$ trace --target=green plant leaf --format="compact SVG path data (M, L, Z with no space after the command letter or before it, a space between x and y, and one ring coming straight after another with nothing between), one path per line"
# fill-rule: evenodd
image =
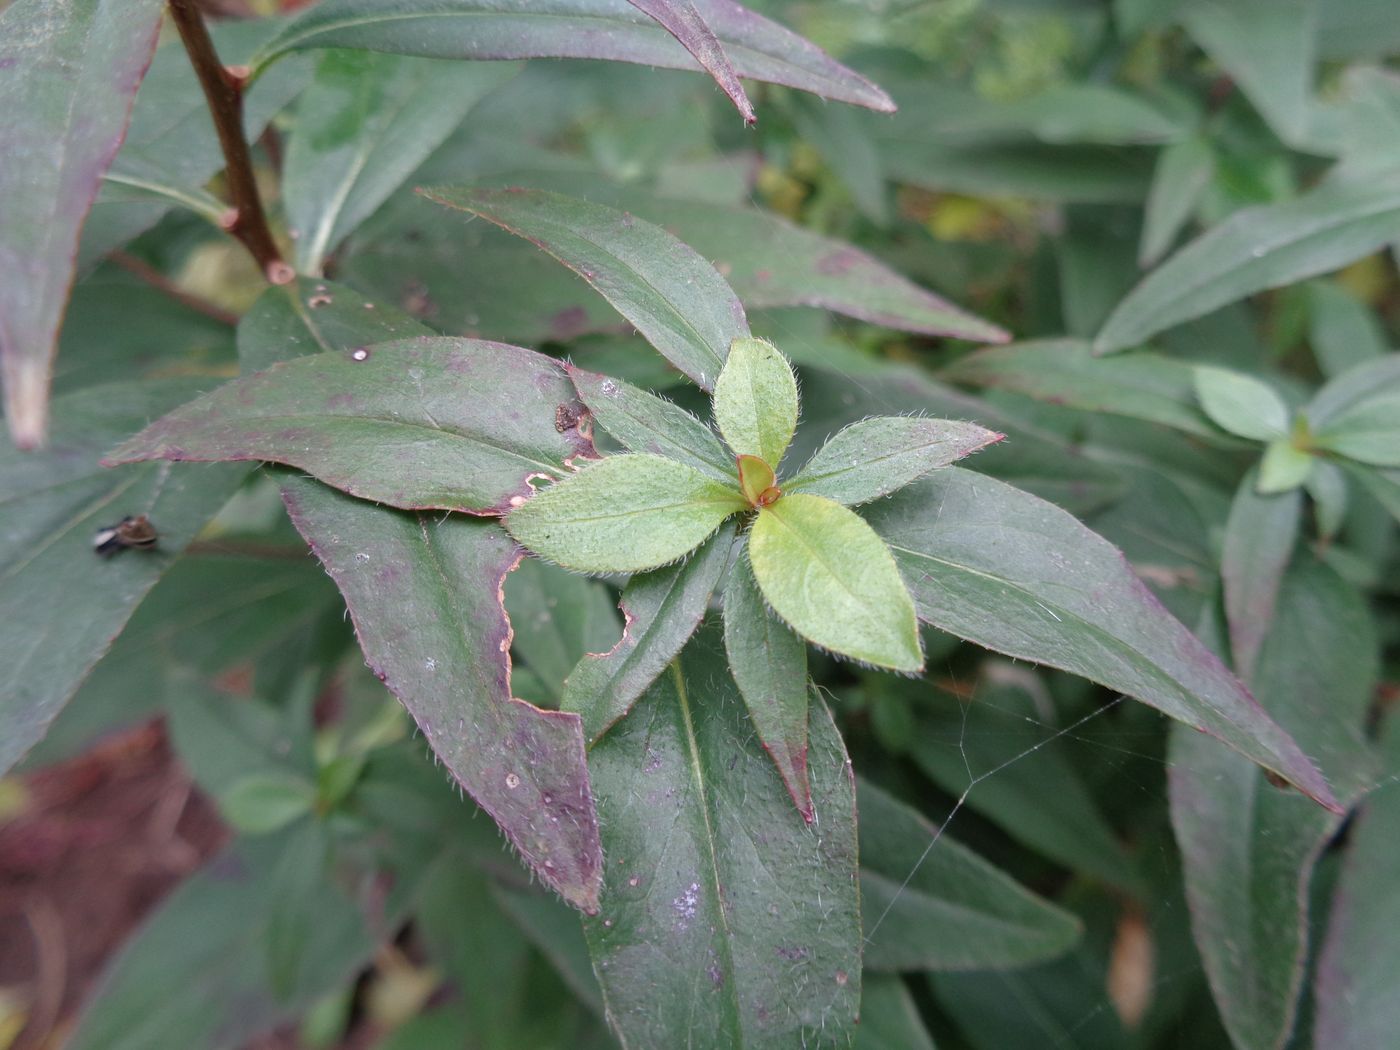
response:
M512 651L522 658L556 703L563 697L564 683L576 663L586 653L605 650L617 636L620 627L611 591L601 582L576 575L537 559L523 559L506 580L505 607L513 628Z
M1337 465L1323 460L1317 460L1305 483L1306 490L1313 501L1314 513L1320 538L1324 541L1332 540L1345 522L1349 498L1349 492L1345 474Z
M809 762L813 801L821 825L808 826L796 812L771 762L760 748L727 676L714 670L723 659L713 636L695 641L620 725L594 748L589 757L609 861L600 915L584 924L610 1017L626 1045L725 1048L737 1046L800 1047L817 1037L842 1041L853 1027L859 998L861 941L856 873L854 787L843 744L822 702L812 704Z
M1196 394L1203 409L1213 422L1230 433L1257 441L1270 441L1288 433L1290 413L1287 405L1269 384L1246 374L1212 366L1195 366L1193 373Z
M1323 387L1304 412L1311 426L1313 443L1319 447L1368 465L1380 467L1400 467L1400 354L1385 354L1365 361L1343 372Z
M908 970L952 970L1013 967L1054 957L1070 949L1081 936L1079 920L1044 900L952 839L906 805L862 779L859 790L862 907L867 938L864 963L873 971Z
M905 983L897 976L869 974L863 977L861 1020L856 1032L852 1050L937 1050L925 1027L917 1006Z
M1390 1040L1400 1020L1400 1009L1387 976L1397 963L1396 929L1400 919L1400 784L1394 775L1400 768L1400 720L1392 711L1383 728L1382 745L1390 778L1366 802L1354 826L1333 900L1326 937L1318 964L1314 993L1316 1007L1313 1045L1338 1050L1369 1050Z
M369 52L334 50L321 56L311 85L298 101L296 129L290 140L283 177L283 195L289 224L297 233L295 252L297 268L305 273L319 274L327 255L385 201L463 120L478 100L518 71L520 66L497 63L469 63L422 60Z
M165 465L147 464L106 471L96 463L103 450L148 419L184 401L199 390L198 380L167 379L91 386L54 400L51 447L39 452L22 452L7 443L0 450L0 512L6 523L0 534L0 651L9 654L10 685L0 695L0 771L8 770L39 740L152 587L234 491L247 470L236 466L196 469L176 475ZM105 560L93 552L93 538L98 530L144 512L159 532L157 549L122 551Z
M879 143L880 155L892 179L935 192L953 192L982 197L1024 197L1035 200L1075 203L1139 203L1147 193L1153 169L1150 151L1093 145L1069 146L1030 143L952 144L911 137L882 135Z
M310 48L363 48L428 57L464 59L585 58L630 62L675 69L696 69L698 61L655 20L624 0L556 0L525 15L476 0L448 0L423 4L390 3L383 0L330 0L298 15L263 50L253 64L258 71L287 50ZM738 5L715 0L692 0L693 8L715 36L740 76L776 83L885 112L895 108L888 96L871 82L832 60L820 49L777 24Z
M869 664L909 672L921 670L923 659L913 603L887 546L863 519L850 510L826 498L799 493L785 496L759 513L750 533L749 555L755 577L767 603L790 626L813 644Z
M475 214L519 236L525 237L585 278L667 359L704 389L710 390L734 341L749 335L743 305L709 262L663 229L608 207L540 190L476 190L468 188L437 188L419 191L439 204Z
M1335 281L1315 281L1308 285L1309 342L1321 372L1328 378L1335 378L1353 367L1383 356L1388 350L1387 338L1374 312Z
M1202 643L1166 611L1128 567L1120 552L1064 511L991 478L951 466L871 507L871 524L892 549L910 586L921 620L993 650L1067 670L1134 696L1179 720L1202 729L1291 782L1329 808L1337 804L1330 788L1292 738L1267 716L1254 698Z
M681 559L712 534L724 519L748 506L735 487L723 485L683 463L650 454L624 454L589 463L573 475L534 494L507 517L506 524L512 535L529 550L567 568L588 573L639 572Z
M1202 736L1177 727L1171 739L1168 768L1172 823L1181 851L1193 931L1221 1015L1236 1047L1264 1049L1284 1045L1292 1028L1308 952L1309 887L1315 862L1342 823L1341 816L1321 810L1296 794L1279 790L1254 766ZM1365 724L1378 666L1377 639L1363 597L1328 568L1308 557L1299 557L1284 580L1273 625L1260 651L1252 684L1270 711L1314 756L1344 802L1354 803L1378 774L1365 737ZM1346 1045L1329 1039L1318 1046Z
M301 1015L316 999L350 979L369 960L374 947L357 906L330 880L319 885L291 981L279 995L268 938L273 916L285 907L278 876L282 858L304 836L318 834L318 828L307 822L276 835L239 840L176 888L110 962L66 1044L74 1050L141 1050L177 1046L185 1050L217 1050L243 1044ZM173 971L207 991L207 997L170 995L168 977Z
M819 449L793 479L784 482L784 491L818 495L850 507L884 497L925 475L1002 440L1005 436L972 423L904 416L884 416L859 421L838 432Z
M1296 447L1290 439L1280 438L1270 442L1266 447L1258 468L1257 490L1260 494L1271 495L1293 490L1304 484L1317 461L1311 454Z
M296 358L227 384L165 416L114 450L105 462L248 460L282 462L302 469L333 486L366 499L408 509L441 508L484 514L503 514L530 495L530 479L567 477L571 461L594 455L591 442L576 429L582 411L561 365L530 350L473 340L438 338L410 340Z
M691 466L720 481L733 484L735 476L734 460L710 427L672 402L620 380L565 365L583 403L606 431L629 451L663 456Z
M746 125L755 125L757 117L739 79L739 75L715 33L693 0L630 0L633 6L647 14L674 36L711 76L737 108Z
M622 636L612 648L599 654L583 654L566 681L561 708L581 714L586 739L591 746L630 710L636 700L664 670L698 628L731 558L735 529L726 523L691 556L678 564L634 575L623 592L620 606L626 620Z
M497 523L457 516L406 514L347 497L312 481L283 474L283 497L293 520L344 594L366 660L411 713L437 756L478 804L489 813L539 878L577 908L596 910L602 861L578 715L542 710L510 696L509 627L499 593L504 579L521 554Z
M729 577L724 596L724 642L730 668L760 740L774 762L786 788L806 821L814 819L807 769L809 688L806 644L767 608L746 558L741 558Z
M1094 351L1104 353L1135 346L1164 329L1198 317L1264 289L1277 287L1333 270L1400 239L1400 174L1363 180L1330 182L1293 200L1247 208L1236 213L1178 251L1140 283L1117 307L1095 339Z
M781 491L777 486L777 478L774 469L756 455L739 455L737 459L739 486L741 492L748 503L755 508L768 505L781 495Z
M1166 146L1159 154L1147 200L1138 256L1139 265L1144 268L1152 267L1166 254L1190 219L1194 209L1214 177L1216 164L1214 152L1207 137L1196 135Z
M0 135L8 160L0 170L0 200L5 201L0 228L0 348L0 372L4 389L4 413L13 442L24 449L44 444L47 432L50 378L60 325L74 275L79 231L124 136L137 89L155 48L163 7L161 0L76 0L19 0L0 11Z
M714 387L713 410L717 426L731 449L737 456L752 455L777 468L796 430L799 402L795 376L789 363L771 343L754 338L741 338L734 342Z
M1302 496L1299 490L1264 496L1257 491L1258 475L1254 470L1245 476L1235 494L1226 524L1222 547L1220 569L1233 666L1243 679L1250 680L1262 641L1269 632L1276 609L1278 589L1294 550L1301 522Z
M221 815L234 829L245 834L264 834L278 830L311 812L316 800L315 785L302 778L287 774L267 773L253 773L236 781L218 800Z
M1088 343L1077 340L1046 340L989 348L959 358L939 373L944 380L1021 394L1050 404L1156 422L1217 442L1223 434L1198 405L1192 366L1182 361L1149 352L1132 352L1104 358L1094 356Z

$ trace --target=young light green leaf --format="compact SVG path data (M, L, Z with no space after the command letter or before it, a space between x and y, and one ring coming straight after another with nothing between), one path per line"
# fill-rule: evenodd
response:
M1297 489L1268 496L1257 491L1258 478L1253 470L1242 481L1233 499L1222 544L1221 567L1225 609L1234 668L1243 679L1250 680L1261 642L1268 633L1275 613L1279 585L1293 552L1301 522L1302 496Z
M857 881L854 787L844 746L823 702L813 701L810 724L809 772L817 824L803 822L745 717L736 690L722 668L724 656L712 632L701 636L589 755L608 861L601 913L584 926L610 1018L627 1046L647 1049L690 1044L695 1050L743 1047L799 1048L820 1030L840 1046L851 1035L859 998L861 937Z
M755 455L776 469L795 432L799 406L796 378L789 363L771 342L754 338L742 338L734 341L714 389L713 407L716 424L735 455Z
M854 512L827 498L800 493L786 496L759 512L750 532L749 555L755 577L767 603L788 625L816 645L866 663L912 673L922 669L923 657L914 606L889 549L869 525Z
M602 428L631 452L656 454L687 464L720 481L732 483L735 477L735 461L711 428L672 402L620 380L566 365L566 369L583 402Z
M1208 732L1260 764L1275 771L1327 807L1337 806L1331 789L1293 739L1265 714L1251 694L1189 630L1171 616L1131 571L1119 551L1063 510L997 480L952 466L870 507L871 524L895 551L924 621L997 651L1072 671L1141 699L1169 715Z
M220 812L230 825L244 834L264 834L272 832L311 812L316 800L315 786L303 778L287 773L260 772L251 774L236 781L218 800Z
M1400 353L1371 358L1342 373L1323 387L1307 407L1305 414L1312 428L1312 437L1315 445L1362 463L1378 467L1400 467Z
M569 569L591 573L638 572L664 565L685 556L711 535L724 519L748 506L734 485L724 485L682 463L651 454L625 454L590 463L573 475L535 493L504 520L509 531L526 548Z
M1233 434L1258 441L1270 441L1287 433L1289 422L1288 406L1269 384L1246 374L1212 366L1197 366L1193 372L1196 395L1203 409L1213 422Z
M1144 268L1155 265L1172 245L1189 219L1198 201L1214 176L1215 168L1214 152L1207 137L1196 135L1166 146L1159 154L1147 200L1138 258L1139 265Z
M1320 459L1315 462L1304 484L1314 506L1314 513L1320 537L1325 541L1331 540L1341 528L1345 520L1349 499L1349 494L1346 475L1336 464Z
M125 133L134 97L156 44L163 7L159 0L21 0L0 11L0 137L7 160L0 168L0 319L0 374L4 390L4 414L13 441L22 448L38 447L46 440L50 378L59 329L74 273L79 231Z
M1052 958L1070 949L1081 936L1082 927L1075 917L1044 900L952 839L910 807L863 779L858 786L860 833L862 907L866 932L865 963L872 970L955 970L1012 967ZM926 853L927 844L935 839L938 847Z
M918 417L890 416L861 420L836 433L812 457L795 478L783 483L784 492L802 492L827 498L847 506L863 504L892 493L936 469L956 461L1003 439L1004 435L971 423Z
M750 334L742 304L708 260L661 228L609 207L540 190L503 189L438 188L419 192L439 204L472 213L529 240L578 273L603 295L658 351L704 389L711 389L733 342Z
M1259 463L1257 482L1257 490L1262 496L1287 492L1296 489L1306 481L1317 461L1312 454L1297 448L1289 438L1279 438L1269 442Z
M730 575L724 594L724 640L730 668L759 737L774 763L797 807L809 824L814 817L807 768L809 691L806 644L766 607L747 559L742 557Z
M308 48L363 48L436 58L487 60L551 57L611 60L692 71L703 63L645 11L657 4L633 5L624 0L558 0L526 14L481 0L440 0L408 4L395 0L331 0L302 11L263 50L253 65L257 72L286 51ZM891 112L895 105L880 88L835 61L815 45L742 6L722 0L691 0L691 4L741 76L780 84L884 112Z
M698 628L729 562L735 532L733 524L726 523L690 557L676 564L631 577L619 603L625 619L622 638L607 652L583 655L566 680L561 709L579 713L583 720L585 738L591 747L628 712L635 701L665 669Z
M481 97L517 72L520 67L501 63L470 63L423 60L363 51L333 50L322 55L313 82L298 102L296 129L290 140L283 177L283 194L289 223L297 233L295 252L298 269L304 273L319 274L327 254L368 217L457 126Z
M592 443L576 429L581 413L572 385L557 362L533 351L475 340L440 338L410 340L296 358L227 384L165 416L114 450L105 462L120 463L157 459L186 461L251 460L287 463L353 495L406 509L438 508L489 514L503 514L531 493L528 478L566 478L573 458L594 456Z
M1160 331L1201 316L1254 293L1333 270L1400 239L1400 172L1363 180L1334 180L1293 200L1242 209L1180 250L1139 284L1117 307L1094 340L1095 353L1106 353L1138 345Z

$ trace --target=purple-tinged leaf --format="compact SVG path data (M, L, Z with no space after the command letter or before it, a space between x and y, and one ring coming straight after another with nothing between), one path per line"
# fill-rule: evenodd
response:
M1202 735L1177 727L1172 734L1168 767L1172 823L1180 849L1194 936L1225 1027L1240 1050L1273 1050L1288 1043L1308 952L1310 881L1317 858L1341 825L1342 817L1319 809L1297 794L1274 787L1257 767ZM1378 643L1364 597L1327 566L1309 557L1299 557L1284 579L1276 616L1260 650L1251 683L1267 710L1314 756L1344 804L1351 805L1373 784L1378 772L1364 732L1378 667ZM1331 1038L1315 1045L1330 1048L1349 1044Z
M586 279L667 359L706 390L712 389L733 342L750 335L743 306L725 281L700 254L660 228L609 207L545 191L510 189L439 188L419 191L436 203L475 214L531 241Z
M436 754L476 802L489 813L539 877L575 907L591 912L597 909L602 867L598 831L586 765L581 719L575 714L542 710L510 696L510 631L501 592L506 574L517 564L522 554L497 523L463 517L407 514L349 498L312 481L285 475L282 494L294 522L343 593L368 663L411 713Z
M1130 569L1120 551L1058 507L988 477L951 466L869 508L869 522L894 551L923 621L993 650L1067 670L1142 700L1172 717L1203 730L1292 783L1331 810L1338 807L1331 788L1294 740L1269 717L1250 693L1190 631L1173 618Z
M774 762L798 810L809 823L814 819L807 765L809 688L806 643L767 608L746 558L741 558L729 577L724 596L724 641L730 668L763 746Z
M882 416L856 422L833 436L812 457L793 480L783 482L783 490L823 496L847 506L860 505L892 493L936 469L946 466L1003 439L1004 435L967 422L900 416Z
M1260 647L1270 628L1276 609L1279 587L1293 552L1301 522L1302 504L1301 488L1264 496L1257 491L1258 470L1250 470L1241 482L1232 503L1224 534L1220 567L1232 662L1242 679L1251 680Z
M810 826L796 813L779 776L752 732L712 631L696 640L640 700L631 714L591 750L590 764L608 861L599 916L585 921L586 933L610 1019L625 1045L642 1047L733 1047L791 1047L846 1044L852 1033L859 999L861 945L853 778L841 739L821 699L812 700L809 768L816 821Z
M542 0L523 10L484 0L327 0L296 16L253 62L257 72L282 53L307 48L361 48L427 57L469 59L583 58L619 61L684 70L697 69L697 59L650 14L651 4L634 6L626 0ZM801 37L730 0L693 0L693 9L700 22L708 27L740 76L783 85L884 112L896 108L886 93Z
M12 439L21 448L34 448L45 442L53 355L75 268L79 230L96 196L102 176L122 143L136 91L154 52L164 3L160 0L17 0L0 13L0 138L6 159L0 168L0 374L3 378L6 418Z
M572 460L593 457L592 443L577 429L583 410L562 367L550 358L522 348L466 339L420 338L298 358L231 382L157 421L110 453L107 464L157 459L184 461L259 460L294 465L353 495L407 509L446 509L500 515L529 498L532 478L556 480L569 476Z
M674 36L711 76L738 109L746 125L754 125L757 119L752 105L739 80L739 75L715 34L695 5L689 0L629 0L632 5L652 18Z
M1365 804L1355 824L1331 910L1330 923L1318 965L1314 993L1316 1016L1312 1046L1329 1050L1370 1050L1391 1044L1400 1025L1400 998L1395 993L1395 975L1400 967L1400 944L1395 935L1400 926L1400 778L1400 717L1392 710L1383 731L1382 746L1390 779Z
M622 637L607 653L585 655L566 680L561 708L581 714L589 746L593 746L625 714L679 652L698 627L729 562L736 529L727 523L692 555L681 563L631 577L619 603L625 619Z

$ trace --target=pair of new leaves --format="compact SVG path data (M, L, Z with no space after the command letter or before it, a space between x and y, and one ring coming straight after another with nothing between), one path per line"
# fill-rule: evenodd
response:
M891 551L873 529L849 508L885 495L1000 437L976 426L910 417L878 417L856 423L834 436L792 479L779 484L775 473L794 435L798 416L798 388L790 365L774 346L757 338L736 339L714 388L713 415L729 453L711 429L675 405L608 379L589 403L600 425L631 451L595 462L534 495L505 518L508 530L526 548L569 569L591 573L634 573L656 568L687 556L732 515L753 512L747 543L748 568L741 566L736 587L743 588L749 568L765 603L794 631L820 647L865 663L905 672L921 670L923 659L915 609Z

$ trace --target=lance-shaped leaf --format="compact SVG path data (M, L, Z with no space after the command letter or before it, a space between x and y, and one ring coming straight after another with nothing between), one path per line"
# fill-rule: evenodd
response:
M440 338L411 340L297 358L227 384L155 422L109 454L108 464L149 460L262 460L294 465L353 495L407 509L438 508L501 515L530 495L529 478L565 478L573 458L593 456L592 443L576 429L582 411L563 368L550 358L522 348L465 339Z
M509 650L511 631L502 603L501 586L521 554L497 523L457 516L407 514L346 497L310 480L283 475L283 497L294 522L343 593L368 663L410 712L440 760L477 803L488 812L538 876L574 906L589 911L597 909L602 860L586 762L581 722L577 715L542 710L511 697Z
M817 1035L841 1044L850 1036L859 998L860 942L853 782L842 742L822 702L813 702L809 764L816 823L809 826L794 809L783 784L752 733L712 635L696 640L620 725L592 750L590 759L608 860L601 912L584 924L610 1019L627 1045L642 1047L810 1047Z
M1243 209L1181 249L1140 283L1117 307L1095 339L1094 350L1100 354L1137 345L1164 329L1201 316L1254 293L1334 270L1400 238L1400 174L1371 179L1331 182L1296 199Z
M711 76L735 105L747 126L756 123L756 115L739 79L738 74L719 40L695 4L689 0L630 0L633 6L647 14L673 35Z
M1382 745L1391 778L1368 800L1353 829L1344 865L1334 896L1326 942L1319 960L1315 987L1316 1011L1313 1045L1334 1050L1371 1050L1392 1040L1400 1022L1400 1001L1395 994L1393 976L1400 963L1400 944L1394 934L1400 923L1400 794L1400 720L1392 710L1385 726Z
M298 102L296 133L291 137L282 184L288 220L297 234L295 253L298 270L319 273L326 255L388 198L458 125L481 97L517 72L519 67L506 64L443 62L356 51L330 51L320 59L313 82Z
M561 708L579 713L583 719L585 736L591 746L623 716L680 651L701 623L711 598L729 564L735 529L727 523L690 557L674 565L633 576L622 595L620 606L625 622L621 639L606 653L584 655L566 679Z
M870 522L895 552L923 620L993 650L1067 670L1143 700L1176 719L1202 729L1291 782L1330 809L1338 805L1329 786L1295 742L1262 709L1246 689L1195 636L1167 612L1127 565L1122 553L1061 509L1001 482L951 466L871 508Z
M584 58L630 62L676 69L696 69L696 59L662 26L625 0L554 0L522 12L480 0L439 0L405 3L394 0L332 0L312 7L291 21L254 62L257 71L286 51L308 48L362 48L429 57L465 59ZM741 76L776 83L885 112L893 111L894 103L874 84L831 59L820 49L777 24L729 0L692 0L695 12L707 24Z
M825 497L847 506L856 506L886 496L923 476L1003 439L1003 435L971 423L918 417L888 416L858 421L835 434L812 457L794 479L784 482L784 492L802 492Z
M796 380L790 365L777 348L763 339L745 338L734 341L714 389L713 410L717 426L736 456L754 455L776 469L795 432L799 405Z
M1357 461L1379 467L1400 467L1400 354L1387 354L1350 368L1325 385L1303 412L1312 427L1314 444Z
M152 587L236 488L247 469L234 466L174 472L165 464L147 464L106 471L96 463L101 452L144 421L193 395L198 384L185 379L97 385L55 399L53 436L48 450L24 453L7 444L0 448L0 625L0 650L7 654L8 685L0 694L0 773L10 768L39 740ZM156 549L122 551L105 560L93 552L93 539L98 530L144 512L159 532Z
M1156 422L1217 442L1225 436L1197 404L1192 365L1151 352L1134 352L1103 359L1092 354L1088 343L1076 340L1046 340L989 348L959 358L939 373L943 380L1017 393L1050 404Z
M784 783L802 815L809 823L814 818L807 767L809 691L806 644L766 607L747 559L742 559L730 575L724 594L724 641L730 668L761 742L773 760Z
M1218 426L1236 435L1258 441L1270 441L1287 433L1290 415L1288 407L1279 394L1267 382L1246 374L1212 366L1196 366L1193 371L1196 394L1203 410Z
M1209 140L1197 134L1166 146L1158 156L1147 199L1138 257L1139 266L1146 268L1154 266L1174 243L1215 174L1215 156Z
M748 506L733 485L727 486L680 462L649 454L625 454L593 462L561 482L541 490L509 514L506 523L512 535L529 550L566 568L589 573L638 572L674 562L696 548L728 517Z
M1302 500L1300 489L1269 495L1257 493L1257 472L1252 470L1243 478L1232 503L1224 534L1220 568L1232 659L1236 671L1246 680L1251 679L1262 640L1269 632L1277 604L1279 586L1293 552L1301 522Z
M3 378L6 418L13 441L25 449L45 441L52 360L73 276L80 228L95 198L101 178L121 145L137 88L154 51L164 4L159 0L17 0L0 13L0 136L7 160L0 169L0 374Z
M687 464L718 480L733 484L736 475L734 459L709 427L691 414L668 400L617 379L565 365L582 401L602 428L631 452L656 454Z
M889 549L869 525L854 512L826 498L799 493L785 496L760 512L750 531L749 556L755 577L767 603L789 626L818 646L865 663L910 672L922 669L923 657L914 606Z
M1341 825L1341 816L1320 810L1295 793L1279 790L1254 766L1205 737L1178 727L1172 735L1168 768L1172 823L1181 852L1193 933L1222 1018L1236 1046L1248 1050L1273 1050L1289 1041L1308 952L1309 887L1316 860ZM1378 773L1364 733L1378 666L1378 642L1364 598L1331 569L1313 559L1300 557L1285 579L1276 618L1260 652L1252 683L1271 713L1314 755L1342 800L1350 805L1368 789ZM1316 1043L1328 1047L1349 1045L1343 1039Z
M667 359L704 389L711 389L734 340L749 336L743 305L708 260L661 228L608 207L540 190L484 190L442 188L422 191L430 200L477 215L531 241L585 278Z
M1012 967L1048 959L1067 951L1080 938L1079 920L1037 896L951 838L911 808L863 779L859 788L862 911L866 933L865 964L872 970L953 970Z

